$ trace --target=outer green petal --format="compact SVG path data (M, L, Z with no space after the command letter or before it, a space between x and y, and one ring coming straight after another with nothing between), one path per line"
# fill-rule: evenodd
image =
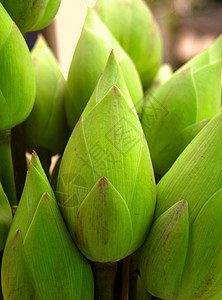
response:
M142 248L141 252L140 269L141 277L145 284L146 288L151 294L164 299L178 299L177 296L179 288L186 257L188 245L189 235L188 205L186 201L183 200L177 203L164 213L156 220L146 241Z
M32 51L32 57L34 66L37 88L35 103L32 111L25 123L25 129L28 152L31 152L40 148L47 149L54 155L58 153L62 153L69 136L69 132L66 119L65 112L64 96L65 90L65 80L57 62L55 57L42 36L39 36L35 46Z
M91 269L89 265L86 261L80 254L76 248L65 226L61 215L54 199L49 196L45 193L40 200L34 216L23 242L26 260L31 272L34 283L35 293L35 299L80 299L93 299L93 278Z
M169 139L171 139L182 130L195 122L196 118L197 100L195 88L193 81L192 74L190 69L186 69L183 73L176 74L170 78L167 82L158 89L147 103L141 116L141 121L149 147L155 170L156 168L156 164L162 162L163 160L161 156L165 147L168 143ZM157 172L162 171L158 169Z
M140 75L144 86L147 87L155 75L159 67L162 57L162 41L158 26L151 13L151 12L144 2L140 0L97 0L95 7L95 9L103 21L124 49L132 59Z
M220 97L221 99L221 69L222 63L221 59L199 69L195 72L193 74L197 95L197 121L207 118L211 118L217 113L220 108L221 104Z
M211 197L202 208L190 228L190 235L188 251L180 291L178 298L181 299L208 299L213 295L221 291L222 285L222 235L221 236L222 228L222 221L221 217L222 213L222 189L221 189Z
M209 121L208 118L207 120L203 120L189 126L182 130L180 133L173 137L173 139L169 141L165 148L163 150L161 154L161 160L157 160L156 163L156 171L158 175L164 174L167 172L182 152L193 139L203 128Z
M79 118L87 103L96 85L98 79L102 71L104 71L109 55L112 49L114 49L123 71L125 81L131 97L134 103L135 104L143 98L143 93L140 79L135 67L130 59L117 42L93 10L88 9L87 15L85 21L80 38L76 47L70 68L68 77L67 86L66 110L68 121L70 128L73 128ZM138 108L139 111L140 106Z
M168 172L157 185L157 196L156 217L160 216L165 211L180 199L185 199L189 202L190 223L192 224L197 215L204 204L216 191L222 187L222 150L222 113L215 116L200 132L187 147L182 153Z
M11 207L5 194L2 187L1 182L0 183L0 252L4 247L9 229L11 224L12 218L12 214Z
M35 82L33 66L30 54L26 44L21 34L16 26L12 21L0 2L0 71L1 69L0 78L0 130L4 130L12 128L25 120L32 110L35 94Z
M95 185L84 200L78 210L75 222L75 238L78 246L84 255L94 261L106 262L119 260L127 255L132 239L132 225L130 213L124 199L108 180L108 179L103 176Z
M12 0L1 0L1 2L12 18L23 33L30 31L36 31L41 29L49 25L55 16L60 6L61 0L17 0L16 2Z
M4 251L1 270L1 282L4 299L17 300L21 299L28 300L33 299L34 291L32 283L31 275L28 267L26 263L25 256L23 248L23 239L22 234L20 230L14 230L10 230L10 236L7 240L7 244Z

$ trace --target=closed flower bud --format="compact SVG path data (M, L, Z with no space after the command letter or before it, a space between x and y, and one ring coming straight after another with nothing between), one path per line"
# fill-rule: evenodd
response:
M69 136L68 126L66 121L64 99L65 85L66 83L55 57L42 36L39 36L36 44L32 51L32 57L34 66L36 82L36 96L34 106L32 111L25 123L25 128L27 147L30 153L34 148L38 153L38 149L46 149L53 155L58 153L62 153Z
M101 262L107 262L120 260L135 251L143 242L152 220L155 206L155 185L153 171L148 148L138 117L133 108L132 101L126 87L119 63L112 50L105 70L98 83L79 121L74 129L63 155L58 177L58 195L60 207L67 225L73 238L84 255L91 260Z
M182 299L186 300L203 299L209 299L221 291L222 279L222 185L221 177L222 173L222 113L216 115L194 139L183 152L169 171L157 185L157 203L154 223L146 241L141 250L140 272L147 289L152 294L163 299Z
M52 190L38 158L34 152L30 163L22 196L11 227L7 240L3 256L1 279L4 299L74 299L78 300L87 299L92 300L94 296L93 278L91 269L89 264L76 248L67 230L57 204Z
M95 7L94 7L96 11L108 28L123 48L129 55L133 61L140 75L144 87L146 88L150 84L158 70L162 59L162 41L158 26L151 12L146 4L141 0L97 0Z
M154 167L155 173L162 176L169 169L180 154L195 136L220 109L221 101L221 68L222 46L222 36L216 42L203 52L195 57L176 72L150 96L149 101L146 101L142 111L141 121L149 147Z
M33 106L35 94L35 83L34 72L30 53L22 35L5 10L0 2L0 52L1 50L0 60L0 131L12 128L25 120L30 113Z
M29 31L36 31L44 28L49 25L55 16L60 6L61 0L16 0L17 1L11 0L1 0L1 2L10 15L17 25L23 34Z
M66 112L70 128L73 128L81 115L95 87L100 75L104 70L111 50L114 49L120 64L123 71L125 81L131 97L134 103L138 103L143 97L143 92L141 82L139 76L135 67L131 60L118 43L97 15L92 9L88 9L87 15L83 27L81 35L75 50L69 72L67 83ZM140 105L137 105L138 112L141 109Z

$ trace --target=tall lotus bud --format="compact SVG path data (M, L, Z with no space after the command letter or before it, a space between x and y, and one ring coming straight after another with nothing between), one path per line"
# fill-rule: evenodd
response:
M104 70L111 50L114 49L123 71L125 81L131 97L135 104L143 98L143 94L141 82L139 76L135 67L131 60L118 43L97 15L92 9L88 9L87 15L85 20L80 38L76 47L70 68L67 83L66 112L70 128L73 128L81 115L95 87L100 75ZM140 106L138 105L137 109L140 110Z
M147 88L158 71L162 58L162 40L158 26L151 12L143 0L97 0L95 7L94 7L96 11L108 28L123 48L129 55L133 61L140 75L144 87Z
M49 25L54 18L59 8L61 0L16 0L17 1L11 0L0 0L0 1L8 12L19 28L23 33L30 31L36 31L44 28Z
M152 97L145 104L141 118L143 129L148 142L154 168L157 174L162 176L171 166L179 155L194 137L219 110L221 103L221 68L222 46L222 36L216 42L203 52L186 64L174 74L154 92Z
M11 207L5 194L2 187L1 182L0 183L0 252L4 247L9 229L12 219L12 214Z
M107 262L120 260L135 251L143 242L149 228L155 208L155 182L148 147L137 115L132 108L133 104L126 87L121 69L116 57L112 51L105 70L98 83L83 113L72 134L64 152L58 176L58 194L60 207L67 225L73 238L84 255L91 260L101 262Z
M39 36L36 44L32 51L32 57L34 66L37 90L36 93L35 103L32 111L25 123L25 128L27 147L30 153L34 148L38 153L38 149L47 149L52 156L58 153L62 153L69 136L68 126L66 121L64 100L65 80L60 69L55 57L42 36Z
M30 163L23 193L8 236L3 256L1 278L4 299L76 299L80 300L85 299L93 299L94 293L92 272L89 264L78 251L73 242L67 230L57 204L52 190L38 158L34 152Z
M35 82L34 73L31 56L22 35L14 24L1 3L0 4L0 51L1 49L0 61L0 131L12 128L25 120L28 116L33 106L35 93Z
M222 112L213 118L192 141L182 153L168 172L157 185L157 202L155 220L149 235L141 251L140 269L142 278L148 291L152 294L163 299L208 299L221 291L222 277L222 183L221 177L222 173Z

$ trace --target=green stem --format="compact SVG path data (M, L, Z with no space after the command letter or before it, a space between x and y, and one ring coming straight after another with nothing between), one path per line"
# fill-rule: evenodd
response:
M131 262L130 256L129 256L122 260L122 287L121 300L129 300L129 291L130 273L130 260Z
M25 153L25 138L24 129L24 125L23 123L11 129L12 141L12 154L14 169L15 181L16 187L17 199L20 199L24 186L26 175L27 167Z
M118 263L93 263L93 267L95 282L95 300L115 300L114 295L114 291L115 281Z
M39 158L41 162L43 168L48 178L49 178L49 171L51 163L51 153L48 149L42 148L38 148L36 151Z
M11 132L12 131L9 130L5 131L0 131L0 179L4 190L8 198L11 205L16 205L17 203L16 190L15 182L13 165L11 147Z

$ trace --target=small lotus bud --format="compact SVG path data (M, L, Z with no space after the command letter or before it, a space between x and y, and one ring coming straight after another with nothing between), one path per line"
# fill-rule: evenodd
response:
M1 49L0 63L0 131L12 128L25 120L31 112L33 106L35 94L35 83L34 72L30 53L24 39L15 24L14 24L1 3L0 4L0 51Z
M72 130L81 115L95 87L100 75L104 70L111 50L114 49L118 60L123 72L127 88L134 104L137 103L136 108L139 113L142 104L143 92L140 78L133 63L97 15L92 9L88 9L87 15L83 27L81 35L75 50L69 72L67 83L66 112L69 125Z
M151 12L143 0L97 0L94 8L104 23L133 61L140 75L144 87L147 88L148 86L154 78L159 68L162 58L162 40L158 26Z
M94 293L93 277L91 267L85 258L79 253L68 232L65 225L56 202L55 197L49 183L36 154L34 153L30 162L23 193L8 236L3 256L1 279L4 299L10 299L14 300L23 299L62 299L74 299L78 300L87 299L93 299Z
M25 128L27 147L30 153L34 150L38 151L38 149L46 149L53 155L60 153L62 153L69 136L68 126L66 121L64 100L65 80L60 69L55 57L42 36L39 36L35 46L31 52L34 66L36 82L36 96L34 106L32 111L25 123Z

